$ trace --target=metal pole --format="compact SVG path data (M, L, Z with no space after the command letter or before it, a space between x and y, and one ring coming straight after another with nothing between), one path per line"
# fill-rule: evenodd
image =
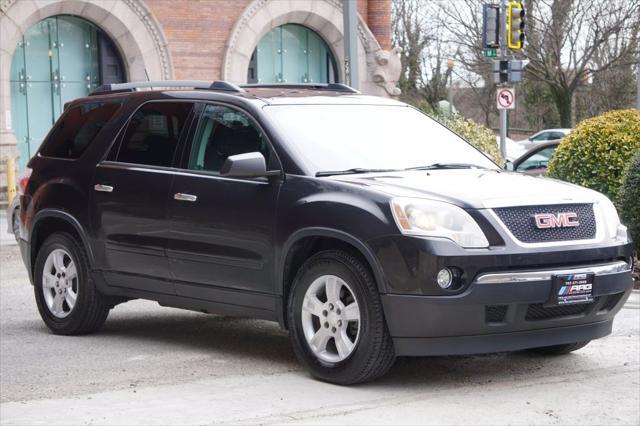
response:
M640 109L640 51L638 54L638 60L636 72L637 86L637 109Z
M452 103L452 71L450 72L449 85L448 97L449 109L449 117L447 118L451 119L452 117L452 108L453 110Z
M500 60L507 60L507 0L502 0L502 4L500 12ZM507 119L507 109L500 109L500 151L504 159L506 159L506 155Z
M343 19L344 45L345 57L344 59L345 83L353 88L358 89L359 84L358 65L357 40L357 26L358 22L357 7L357 0L343 0Z

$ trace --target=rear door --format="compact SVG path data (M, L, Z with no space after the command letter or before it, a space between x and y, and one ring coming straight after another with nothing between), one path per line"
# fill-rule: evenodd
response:
M187 131L193 106L192 102L152 101L144 104L134 113L106 159L97 165L93 183L92 225L98 241L96 257L110 285L132 288L155 292L174 294L174 288L171 282L166 252L169 223L167 215L167 199L173 174L173 167L180 139Z
M264 178L246 179L227 178L220 176L220 169L228 156L250 152L262 152L271 170L282 169L263 131L247 113L224 105L208 104L203 106L194 135L192 144L185 149L182 172L176 174L170 191L169 212L172 228L167 250L171 270L176 282L176 291L180 295L271 310L274 306L274 227L277 201L281 180Z

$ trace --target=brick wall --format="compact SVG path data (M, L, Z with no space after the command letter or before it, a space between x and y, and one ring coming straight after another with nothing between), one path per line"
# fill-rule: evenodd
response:
M146 3L160 23L168 40L176 79L200 79L211 80L220 78L227 39L235 23L251 0L146 0ZM358 0L358 10L363 19L367 22L383 48L390 49L391 0Z

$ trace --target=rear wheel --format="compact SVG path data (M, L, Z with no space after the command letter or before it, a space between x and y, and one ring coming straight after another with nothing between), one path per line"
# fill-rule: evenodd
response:
M329 382L346 385L373 380L383 375L392 366L395 356L392 341L387 329L377 288L369 270L359 259L344 251L335 250L318 253L309 259L297 273L290 295L288 310L288 322L295 352L299 360L308 367L314 377Z
M530 351L543 355L560 355L567 354L580 349L586 346L591 341L582 341L568 344L549 346L530 349Z
M34 270L34 291L39 312L44 322L54 333L68 335L89 333L98 330L104 323L108 315L110 308L101 294L99 294L89 273L88 262L84 250L73 237L65 233L56 233L47 238L40 248L36 258Z

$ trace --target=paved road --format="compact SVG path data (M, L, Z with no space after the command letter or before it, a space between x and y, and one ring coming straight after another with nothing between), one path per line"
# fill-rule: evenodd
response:
M295 360L286 334L269 322L211 316L160 307L151 302L133 301L115 308L101 333L92 336L64 337L51 335L40 321L16 246L5 239L0 244L0 424L270 424L274 423L339 424L640 424L640 309L627 306L618 317L613 335L595 342L573 355L548 359L526 353L416 359L400 359L388 375L378 382L346 389L312 380Z

